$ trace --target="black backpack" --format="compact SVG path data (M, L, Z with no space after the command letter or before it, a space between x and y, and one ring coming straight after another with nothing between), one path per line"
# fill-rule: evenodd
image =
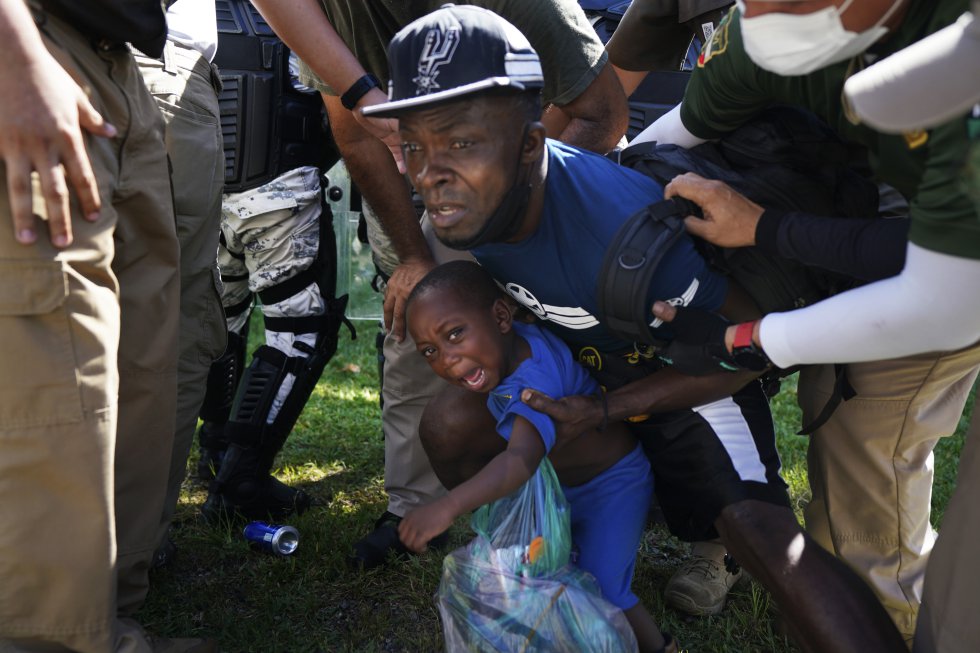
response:
M781 106L772 108L720 140L685 149L679 146L642 143L619 152L619 162L666 185L674 177L687 171L724 182L758 204L770 208L839 217L870 217L878 214L879 197L876 184L849 166L854 155L827 125L803 109ZM682 217L699 211L687 201L665 200L634 215L622 226L608 249L598 284L599 307L608 326L626 340L658 345L650 331L648 308L634 298L644 296L657 263L683 230ZM721 248L695 238L696 246L709 263L738 283L765 313L798 309L860 284L858 280L764 252L755 247Z
M724 182L763 207L837 217L870 217L879 215L878 185L851 167L855 156L828 126L812 114L800 108L776 106L720 140L685 149L678 146L643 143L619 152L619 163L650 176L665 186L676 175L689 172ZM683 216L700 213L697 206L678 197L653 204L625 221L607 250L597 285L599 311L608 328L640 349L646 345L661 346L651 331L649 306L635 298L645 298L658 262L684 231ZM697 247L708 262L737 282L752 298L764 314L800 308L861 284L859 280L764 252L755 247L722 248L694 238ZM857 394L846 378L846 367L838 365L834 392L818 416L798 432L807 435L824 423L839 404ZM769 397L778 392L780 378L796 370L773 370L762 379Z

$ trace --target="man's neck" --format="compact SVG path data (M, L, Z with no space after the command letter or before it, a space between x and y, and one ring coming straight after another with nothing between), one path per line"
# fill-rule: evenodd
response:
M531 186L531 191L524 220L516 234L506 242L521 242L535 233L540 223L545 200L547 174L548 170L548 149L544 146L540 160L532 165L529 182Z

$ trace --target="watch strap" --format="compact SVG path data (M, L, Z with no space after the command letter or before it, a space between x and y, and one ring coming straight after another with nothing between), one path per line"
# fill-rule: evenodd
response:
M747 322L736 325L733 345L733 349L748 347L753 346L752 335L757 321Z
M341 96L340 100L342 105L348 110L353 111L360 99L372 89L381 87L381 82L376 76L371 73L366 73L351 85L349 89Z
M761 348L755 345L752 337L757 321L737 324L736 327L731 356L736 365L740 368L755 371L761 371L770 366L771 362Z

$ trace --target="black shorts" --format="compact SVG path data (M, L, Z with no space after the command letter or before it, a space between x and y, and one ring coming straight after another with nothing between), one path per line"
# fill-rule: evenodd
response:
M753 499L790 507L787 486L780 476L780 462L775 443L775 433L769 405L759 382L754 380L731 397L689 410L653 416L644 422L628 424L642 444L654 471L655 490L669 528L679 538L689 541L699 541L718 537L713 524L724 507L743 500Z

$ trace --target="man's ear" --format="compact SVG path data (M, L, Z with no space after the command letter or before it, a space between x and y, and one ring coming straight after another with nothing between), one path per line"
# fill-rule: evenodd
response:
M546 130L543 124L539 121L535 121L528 124L527 135L525 139L521 156L521 163L525 165L538 161L542 155L544 150L546 135Z
M513 321L513 313L510 305L503 299L496 299L492 308L492 312L500 333L507 333L511 330Z

